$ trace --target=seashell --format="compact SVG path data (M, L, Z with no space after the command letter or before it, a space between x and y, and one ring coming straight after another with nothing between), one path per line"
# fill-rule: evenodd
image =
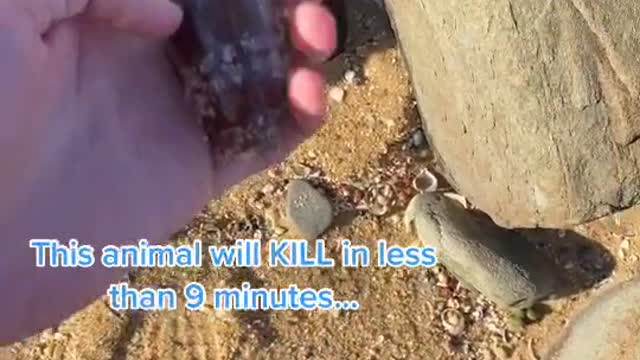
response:
M541 312L537 309L533 307L532 307L525 310L525 317L530 321L535 322L539 321L542 317L542 316Z
M448 308L457 309L460 307L460 303L458 299L454 298L449 298L448 300L447 298L446 304Z
M356 204L355 209L358 210L365 211L369 210L369 207L364 200L362 200Z
M396 214L392 216L391 215L390 219L389 219L391 223L395 225L400 224L402 220L402 216L400 214Z
M383 185L379 192L382 196L389 198L391 198L392 197L394 192L392 186L388 184L384 184L386 185Z
M390 201L388 197L381 195L383 194L378 194L375 198L375 202L380 205L388 205Z
M368 207L368 211L372 214L376 216L382 216L388 213L390 209L389 210L389 206L385 204L381 204L377 202L375 202Z
M284 227L280 226L275 226L274 229L274 234L278 236L285 234L288 230Z
M463 315L460 311L453 309L445 309L442 314L441 317L444 329L452 336L457 336L461 335L465 328L465 320Z
M230 157L250 152L276 150L284 137L297 126L290 112L287 93L287 79L290 63L291 46L288 38L286 22L288 17L285 0L173 0L183 9L184 19L180 27L169 42L168 54L184 87L188 102L194 107L195 113L209 140L213 161L228 161Z
M446 273L443 272L445 271L441 271L437 273L437 281L436 286L441 287L448 287L449 285L449 280L450 280Z
M424 168L421 173L414 178L412 182L412 185L415 190L419 192L432 192L436 190L438 186L438 181L436 177L431 172Z

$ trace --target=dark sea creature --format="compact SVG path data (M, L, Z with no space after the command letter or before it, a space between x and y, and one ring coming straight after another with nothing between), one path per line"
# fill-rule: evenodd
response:
M261 151L275 150L296 124L290 112L287 91L287 79L290 65L291 47L288 36L286 0L173 0L184 9L184 22L170 41L169 54L183 83L187 97L194 107L210 144L214 161L224 161L250 149Z
M348 33L348 27L347 29L348 22L346 6L346 0L326 0L326 3L329 9L332 13L336 20L337 28L337 46L332 58L340 55L344 52L346 45Z

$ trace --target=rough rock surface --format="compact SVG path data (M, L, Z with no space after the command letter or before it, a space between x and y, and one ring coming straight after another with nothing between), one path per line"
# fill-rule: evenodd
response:
M449 181L477 207L488 213L498 224L508 227L563 227L584 222L635 204L640 197L640 179L638 165L640 153L640 100L640 4L633 0L599 1L453 0L449 1L405 0L387 0L386 4L412 75L417 99L429 140Z
M305 236L307 240L312 241L317 239L331 224L333 219L332 206L328 199L311 185L303 180L294 180L289 183L287 190L286 207L287 217L289 221L301 235Z
M564 336L546 356L545 360L564 360L581 359L604 360L612 359L623 360L635 360L640 358L640 343L636 337L640 329L640 311L637 306L640 301L640 279L636 279L617 286L603 294L598 298L575 320Z
M438 262L445 266L464 285L478 291L491 300L504 307L517 308L526 308L547 297L554 294L559 284L553 263L530 243L522 239L517 239L518 233L497 226L487 217L468 211L457 202L439 193L422 193L412 199L405 214L405 224L409 230L413 230L424 245L435 247L437 251Z

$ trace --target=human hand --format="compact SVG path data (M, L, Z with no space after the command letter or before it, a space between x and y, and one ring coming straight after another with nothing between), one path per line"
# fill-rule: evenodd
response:
M0 293L5 295L0 302L0 342L14 341L35 331L57 323L104 292L117 274L98 265L90 269L39 269L35 267L34 250L28 247L29 239L59 239L63 244L73 237L98 249L105 245L130 243L140 238L162 241L188 222L212 197L220 194L230 185L282 158L284 153L266 159L246 159L226 169L212 169L207 145L201 141L202 132L190 117L174 74L164 55L163 42L177 27L181 19L180 10L165 0L9 0L0 2L0 138L0 233L4 242L0 257ZM306 53L328 58L335 46L335 23L329 13L316 1L287 0L295 7L292 30L295 46ZM309 66L294 69L290 83L290 98L302 127L310 130L319 126L323 115L323 83L321 75Z

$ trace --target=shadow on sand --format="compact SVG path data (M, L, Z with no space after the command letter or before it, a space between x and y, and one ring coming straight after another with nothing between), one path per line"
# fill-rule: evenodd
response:
M563 281L564 285L559 291L557 295L561 297L569 296L587 290L610 276L616 265L615 257L604 246L571 230L539 229L519 229L518 232L522 234L525 238L533 243L540 249L552 257L559 266L561 272L559 275Z

